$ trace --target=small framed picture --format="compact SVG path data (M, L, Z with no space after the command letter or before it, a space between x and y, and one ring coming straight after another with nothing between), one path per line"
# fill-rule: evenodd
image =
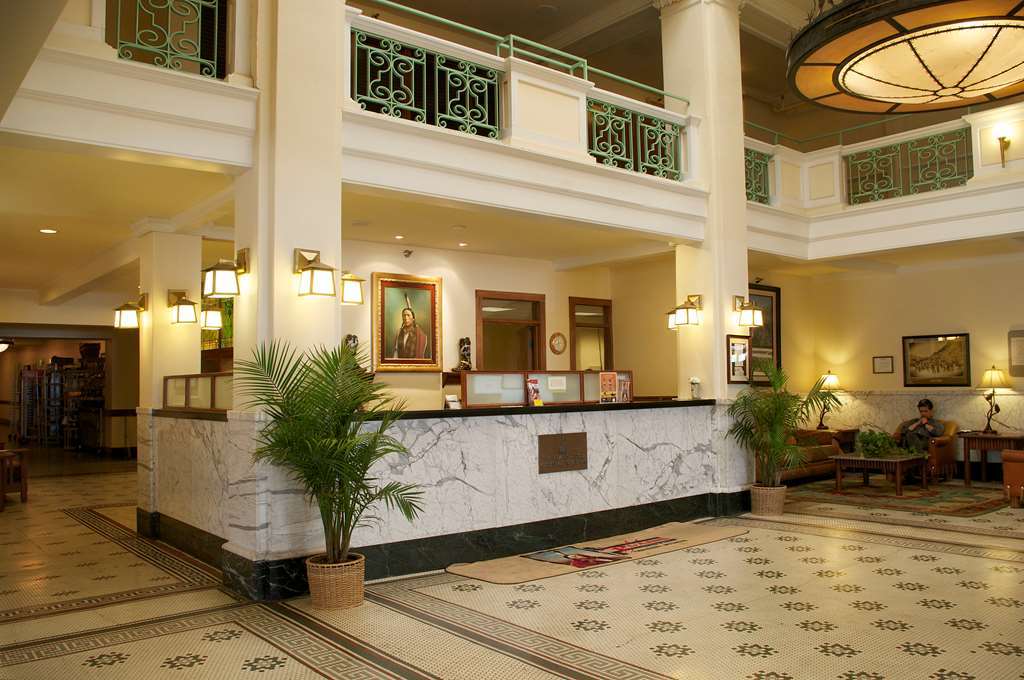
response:
M750 336L727 335L727 363L728 371L727 382L731 384L746 384L750 382Z
M873 374L890 374L894 373L894 357L890 355L886 356L872 356Z

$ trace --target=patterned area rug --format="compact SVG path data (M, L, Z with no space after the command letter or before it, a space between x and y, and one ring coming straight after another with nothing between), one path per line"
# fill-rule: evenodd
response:
M788 488L787 503L827 503L863 506L869 509L887 509L963 517L969 517L984 514L1008 506L1001 489L981 486L965 487L961 481L953 481L929 486L928 490L913 484L904 484L902 496L896 496L894 485L881 475L872 475L869 486L862 486L859 474L844 481L843 490L836 492L834 479L816 481Z

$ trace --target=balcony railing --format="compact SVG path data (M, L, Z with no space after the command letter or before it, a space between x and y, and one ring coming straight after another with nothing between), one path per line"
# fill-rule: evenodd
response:
M973 167L970 128L967 127L906 141L874 148L844 156L848 202L853 205L950 188L964 184L973 176Z
M115 48L119 57L173 70L196 74L212 78L224 78L226 73L227 0L107 0L107 42Z
M360 31L353 31L353 50L351 86L353 99L365 110L490 138L499 138L500 132L499 71L467 61L432 52L423 48Z
M767 205L771 201L769 166L772 155L752 149L745 148L745 187L747 200Z
M675 180L682 179L682 164L681 125L594 99L587 99L588 152L605 165Z

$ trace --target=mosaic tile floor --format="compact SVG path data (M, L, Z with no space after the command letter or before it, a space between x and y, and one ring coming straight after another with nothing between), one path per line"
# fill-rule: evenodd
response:
M825 506L769 520L747 516L709 520L712 524L745 528L743 536L638 561L512 586L493 585L441 573L369 585L366 605L355 610L328 612L312 610L307 597L270 605L241 601L219 587L219 575L160 545L131 535L133 481L130 474L39 480L27 505L11 503L0 519L0 575L0 680L39 678L391 678L540 679L731 678L789 680L906 678L999 680L1024 677L1024 539L973 533L967 517L918 529L915 517L844 518ZM996 526L1020 527L1024 511L999 511L983 517Z

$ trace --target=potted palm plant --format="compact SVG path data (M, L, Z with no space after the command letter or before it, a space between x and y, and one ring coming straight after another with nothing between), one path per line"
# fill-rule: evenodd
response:
M752 513L759 515L778 515L783 513L786 488L781 482L782 471L788 467L795 467L802 463L803 453L794 440L794 432L804 424L812 414L824 407L835 408L841 404L833 393L823 389L823 379L819 379L804 397L786 390L788 375L773 362L762 360L755 363L755 369L767 375L768 383L765 387L751 386L740 393L727 411L733 422L727 434L753 454L756 462L756 478L751 490Z
M237 362L234 376L247 405L261 409L269 419L259 434L254 460L283 467L304 486L309 502L317 504L324 529L326 552L306 559L307 572L313 605L319 608L343 608L357 606L363 602L364 556L349 551L354 530L379 518L372 514L375 505L397 510L410 521L421 511L422 492L413 485L382 481L371 468L385 456L409 454L403 445L387 433L401 415L402 405L394 403L362 367L366 355L344 345L332 349L317 347L301 353L278 341L256 347L251 360Z

